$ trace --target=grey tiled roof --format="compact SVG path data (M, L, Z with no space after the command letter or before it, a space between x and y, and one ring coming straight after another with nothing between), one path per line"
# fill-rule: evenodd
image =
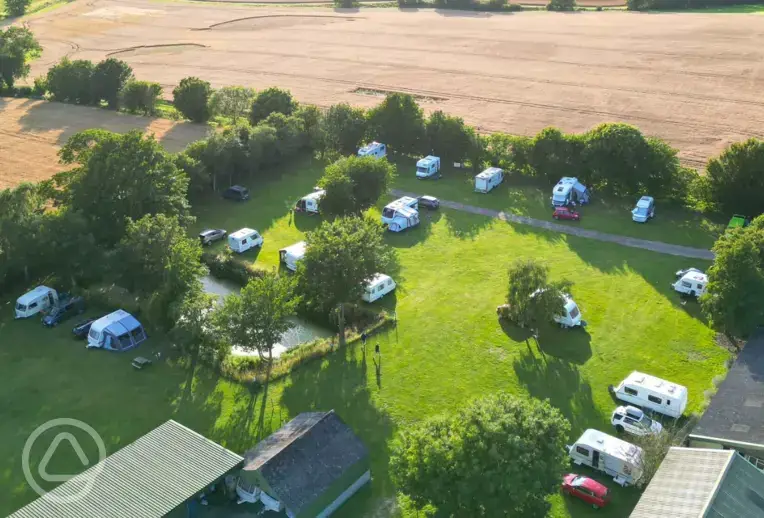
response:
M304 413L299 415L245 454L244 471L259 470L279 499L295 514L320 496L352 466L369 455L367 449L354 433L333 411Z
M14 513L8 518L159 518L198 493L213 482L240 464L242 457L211 441L177 422L170 420L111 455L101 462L52 490L49 495L61 499L78 493L86 484L94 470L103 469L94 479L91 490L70 503L56 503L48 499L41 497Z

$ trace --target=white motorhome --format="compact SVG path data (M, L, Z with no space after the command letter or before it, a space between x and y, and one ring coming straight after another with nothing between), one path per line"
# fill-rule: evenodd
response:
M58 293L54 289L44 286L39 286L26 293L17 299L15 307L15 318L18 319L31 317L58 304Z
M688 269L677 272L678 280L671 284L672 288L676 291L683 294L699 297L705 293L708 285L708 276L703 272L694 268L690 268Z
M613 477L615 482L622 486L631 485L637 482L642 477L643 450L632 444L594 429L587 429L577 441L568 447L568 454L576 465L586 465L603 472Z
M263 245L264 239L257 231L249 228L244 228L228 235L228 246L233 252L242 253L252 248Z
M495 167L490 167L475 176L475 184L474 191L482 193L486 193L490 191L501 183L502 183L504 177L504 173L502 169Z
M296 271L298 262L304 257L306 249L306 241L302 241L287 247L283 248L279 250L280 261L291 271Z
M430 155L417 161L416 166L416 178L421 179L436 177L440 177L441 163L439 157Z
M296 204L294 210L298 212L304 212L308 214L317 214L319 211L319 203L325 194L325 190L321 189L318 189L313 192L301 198Z
M632 221L637 222L644 223L655 216L655 207L654 198L650 196L642 196L638 201L635 208L632 211Z
M358 156L362 157L366 156L370 156L376 158L382 158L386 157L386 145L375 141L372 142L361 147L358 151Z
M672 417L677 418L681 416L686 408L688 400L688 391L686 387L638 371L634 371L618 385L612 389L615 397L622 401Z
M551 199L553 207L557 207L566 206L572 203L585 204L589 202L590 198L590 194L587 188L574 177L564 177L553 187L553 194Z
M389 276L384 274L378 273L367 284L362 299L366 302L370 303L375 301L387 294L393 291L396 287L395 281Z

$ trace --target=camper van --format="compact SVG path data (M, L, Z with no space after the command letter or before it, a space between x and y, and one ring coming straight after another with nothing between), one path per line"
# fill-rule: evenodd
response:
M228 245L231 250L238 253L242 253L252 248L263 245L264 240L262 236L255 230L247 228L244 228L232 233L228 237Z
M581 205L590 202L590 194L587 188L579 182L577 178L571 177L564 177L553 187L553 194L551 200L553 207L558 207L565 206L574 203Z
M475 192L486 193L490 191L497 186L503 181L504 173L502 169L494 167L490 167L475 176L475 186L474 188Z
M297 212L304 212L308 214L317 214L319 211L319 203L325 194L325 190L319 189L301 198L297 203L294 210Z
M641 478L642 472L643 453L642 449L632 444L594 429L587 429L573 445L568 446L568 454L576 465L586 465L603 472L613 477L615 482L623 486L634 484Z
M386 157L386 145L375 141L361 147L358 151L358 156L361 157L370 156L376 158L382 158Z
M134 348L147 339L146 334L140 322L129 313L123 310L118 310L99 319L92 323L88 336L87 348L100 348L113 351L125 351Z
M685 270L681 270L676 273L677 279L674 283L670 284L674 290L680 293L693 296L698 298L705 293L708 283L708 278L706 274L700 270L695 268L689 268Z
M57 305L58 301L58 293L54 289L44 286L39 286L34 289L26 293L17 299L15 307L15 318L18 319L30 317Z
M391 292L396 288L396 283L390 276L383 274L377 273L372 280L367 283L362 299L366 302L372 303Z
M688 392L686 387L643 373L634 371L612 390L616 398L625 402L674 418L679 418L683 413L688 403Z
M416 166L416 176L418 179L433 178L439 178L441 166L440 158L430 155L417 161Z
M649 196L642 196L638 201L635 208L632 211L632 221L642 223L646 222L650 219L654 218L655 214L655 205L653 197Z
M291 271L296 271L298 262L304 257L306 249L306 241L302 241L287 247L283 248L279 250L280 261Z

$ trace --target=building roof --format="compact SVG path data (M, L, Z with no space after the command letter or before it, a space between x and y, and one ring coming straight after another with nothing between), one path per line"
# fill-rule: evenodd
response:
M106 518L121 517L142 518L159 518L197 494L216 480L241 464L242 457L209 440L177 422L170 420L48 493L50 498L41 497L13 514L8 518ZM81 491L95 475L89 492ZM57 503L68 497L74 497L70 503Z
M708 408L689 436L697 439L711 438L723 441L732 441L731 445L743 443L764 449L764 327L755 332L741 352L713 397Z
M629 518L761 518L764 514L764 475L736 452L732 450L721 450L672 447Z
M245 454L244 471L259 471L278 498L295 515L318 498L351 467L369 455L367 449L348 426L332 411L326 412L312 412L300 414Z

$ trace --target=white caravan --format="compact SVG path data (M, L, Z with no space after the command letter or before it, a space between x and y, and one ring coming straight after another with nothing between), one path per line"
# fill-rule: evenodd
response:
M358 156L362 157L366 156L370 156L376 158L382 158L386 157L386 145L375 141L361 147L358 151Z
M17 299L15 307L15 319L31 317L58 304L58 293L54 289L44 286L39 286L34 289L26 293Z
M280 261L291 271L296 271L298 262L304 257L306 249L306 241L302 241L287 247L283 248L279 250Z
M263 245L264 240L262 236L255 230L247 228L243 228L233 233L229 234L228 239L229 248L233 251L238 253L242 253L252 248Z
M295 205L295 211L300 212L304 212L308 214L317 214L319 211L319 203L325 194L325 190L319 189L301 198Z
M563 295L564 309L564 314L560 315L555 315L554 322L565 328L586 327L587 323L582 318L581 311L573 299L567 294ZM543 290L536 290L530 297L534 297Z
M635 484L642 477L643 450L632 444L594 429L587 429L573 445L568 446L568 454L576 465L586 465L603 472L613 477L615 482L623 486Z
M487 193L497 186L503 181L504 173L502 169L495 167L490 167L475 176L475 185L474 189L476 192Z
M415 226L420 223L419 215L418 211L407 206L399 204L389 204L383 209L382 216L382 221L390 231L399 232Z
M572 203L585 204L590 201L590 195L588 189L574 177L564 177L553 187L553 194L551 199L553 207L557 207L566 206Z
M680 417L686 408L688 400L688 391L686 387L641 372L635 371L625 378L620 384L613 388L613 392L616 398L625 402L633 404L644 409L648 409L674 418Z
M645 223L650 219L654 218L655 214L655 207L654 198L650 196L642 196L638 201L635 208L632 211L632 220L635 222Z
M430 155L417 161L416 166L416 178L421 179L436 177L440 177L441 163L439 157Z
M670 285L676 291L683 294L699 297L705 293L708 285L708 276L703 272L694 268L689 268L689 269L678 272L677 273L678 280Z
M375 301L387 294L393 291L396 287L395 281L389 276L384 274L378 273L367 284L362 299L366 302L370 303Z

